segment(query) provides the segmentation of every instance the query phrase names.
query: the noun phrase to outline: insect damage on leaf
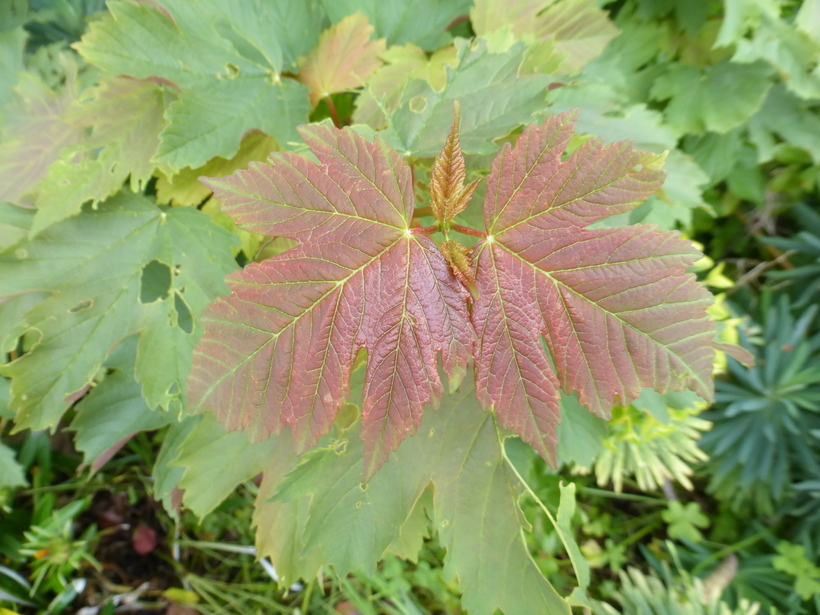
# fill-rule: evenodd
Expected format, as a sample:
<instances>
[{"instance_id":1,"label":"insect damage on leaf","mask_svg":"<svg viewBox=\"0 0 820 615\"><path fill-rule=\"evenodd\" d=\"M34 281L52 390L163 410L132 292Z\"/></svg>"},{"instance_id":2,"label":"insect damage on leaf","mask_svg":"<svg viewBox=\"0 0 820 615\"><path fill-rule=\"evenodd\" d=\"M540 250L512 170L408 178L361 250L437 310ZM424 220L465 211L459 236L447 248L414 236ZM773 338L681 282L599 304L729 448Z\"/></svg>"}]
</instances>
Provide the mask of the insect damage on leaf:
<instances>
[{"instance_id":1,"label":"insect damage on leaf","mask_svg":"<svg viewBox=\"0 0 820 615\"><path fill-rule=\"evenodd\" d=\"M358 351L367 350L368 361L363 396L364 478L369 478L408 434L420 425L424 404L437 402L443 391L437 364L440 355L446 375L463 374L472 351L473 334L466 308L467 292L451 272L442 254L428 237L410 232L414 204L410 169L402 158L379 141L371 144L352 131L316 125L301 128L302 135L320 164L290 153L279 155L269 164L256 164L229 177L205 181L223 205L223 210L243 229L271 236L289 237L300 243L294 248L227 278L233 294L211 305L202 318L206 332L195 353L195 366L190 379L190 401L193 408L212 409L229 429L246 429L259 440L290 425L300 451L307 450L329 431L337 412L348 396L350 371Z\"/></svg>"}]
</instances>

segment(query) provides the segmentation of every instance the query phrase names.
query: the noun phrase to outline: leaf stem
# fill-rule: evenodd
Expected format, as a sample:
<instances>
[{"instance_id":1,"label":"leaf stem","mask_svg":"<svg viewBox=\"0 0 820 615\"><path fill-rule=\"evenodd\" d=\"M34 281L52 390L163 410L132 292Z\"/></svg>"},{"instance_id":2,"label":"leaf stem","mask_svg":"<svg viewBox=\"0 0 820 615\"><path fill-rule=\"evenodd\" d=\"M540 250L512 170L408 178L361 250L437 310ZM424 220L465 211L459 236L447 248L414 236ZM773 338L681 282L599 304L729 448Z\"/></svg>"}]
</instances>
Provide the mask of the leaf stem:
<instances>
[{"instance_id":1,"label":"leaf stem","mask_svg":"<svg viewBox=\"0 0 820 615\"><path fill-rule=\"evenodd\" d=\"M506 464L511 470L521 484L524 492L528 494L547 517L551 523L570 558L579 586L584 591L586 586L582 580L583 574L579 569L579 564L576 560L576 557L580 558L581 554L576 545L574 539L571 535L567 535L564 530L559 524L556 518L523 477L508 456L502 440L500 446L501 454ZM586 582L588 585L589 579L588 578L589 574L587 569L586 574Z\"/></svg>"},{"instance_id":2,"label":"leaf stem","mask_svg":"<svg viewBox=\"0 0 820 615\"><path fill-rule=\"evenodd\" d=\"M440 227L438 223L430 226L424 227L411 228L410 232L414 234L432 235L433 234L440 231Z\"/></svg>"},{"instance_id":3,"label":"leaf stem","mask_svg":"<svg viewBox=\"0 0 820 615\"><path fill-rule=\"evenodd\" d=\"M324 99L327 101L328 107L335 125L338 128L342 128L342 124L336 108L331 96L329 95Z\"/></svg>"},{"instance_id":4,"label":"leaf stem","mask_svg":"<svg viewBox=\"0 0 820 615\"><path fill-rule=\"evenodd\" d=\"M751 545L765 537L769 532L769 530L764 530L756 534L718 551L710 555L695 566L692 570L692 574L696 575L703 571L713 562L721 559L728 555L741 550Z\"/></svg>"},{"instance_id":5,"label":"leaf stem","mask_svg":"<svg viewBox=\"0 0 820 615\"><path fill-rule=\"evenodd\" d=\"M481 238L487 238L487 233L483 231L478 230L463 226L450 221L449 224L450 229L457 232L468 235Z\"/></svg>"}]
</instances>

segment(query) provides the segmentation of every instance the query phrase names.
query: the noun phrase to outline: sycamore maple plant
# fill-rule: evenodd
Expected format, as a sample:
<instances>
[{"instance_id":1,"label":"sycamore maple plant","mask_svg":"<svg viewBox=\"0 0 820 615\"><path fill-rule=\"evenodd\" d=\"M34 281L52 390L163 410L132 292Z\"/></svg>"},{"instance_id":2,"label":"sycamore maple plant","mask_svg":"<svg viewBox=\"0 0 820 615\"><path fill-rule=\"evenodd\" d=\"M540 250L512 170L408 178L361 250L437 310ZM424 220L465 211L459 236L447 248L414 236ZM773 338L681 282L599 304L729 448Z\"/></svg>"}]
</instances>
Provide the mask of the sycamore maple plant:
<instances>
[{"instance_id":1,"label":"sycamore maple plant","mask_svg":"<svg viewBox=\"0 0 820 615\"><path fill-rule=\"evenodd\" d=\"M112 0L63 63L64 83L55 90L31 71L22 74L0 143L0 231L0 344L10 357L0 370L17 430L54 428L70 408L76 445L94 471L139 431L166 429L153 471L153 495L173 511L211 512L240 482L263 475L254 510L257 555L273 560L283 586L332 566L340 576L359 569L369 574L388 551L413 561L431 527L446 550L445 573L458 579L469 614L570 613L570 604L583 604L589 573L571 534L574 485L563 487L556 516L542 505L570 556L580 587L563 599L530 556L519 498L529 488L507 454L506 438L517 434L550 462L556 462L557 423L581 403L600 417L638 397L644 386L666 391L688 388L709 399L716 329L705 314L712 298L686 269L700 254L680 235L644 225L610 228L659 188L667 171L663 197L642 207L644 219L671 226L690 218L705 180L653 109L599 84L594 61L618 31L594 0L428 0L233 2L229 0L136 2ZM581 142L584 134L637 138L643 153L626 143ZM465 39L447 28L468 12L474 39ZM463 121L443 144L455 99L463 104ZM543 119L545 107L563 111L581 104L576 137L572 112ZM341 129L318 123L323 103ZM296 247L266 259L280 238ZM485 162L507 139L483 185ZM476 193L484 195L484 228L479 221ZM23 28L5 39L23 49ZM645 46L645 38L628 34L618 41ZM460 146L472 159L469 175Z\"/></svg>"},{"instance_id":2,"label":"sycamore maple plant","mask_svg":"<svg viewBox=\"0 0 820 615\"><path fill-rule=\"evenodd\" d=\"M278 154L269 164L257 163L226 178L204 180L240 228L265 235L287 237L299 242L297 247L227 277L232 294L215 302L203 314L204 335L195 350L187 397L195 410L212 409L229 430L244 429L258 442L290 426L299 453L308 450L330 431L339 410L349 397L349 379L359 352L366 351L361 433L364 444L363 478L368 481L406 437L418 430L426 403L439 403L443 390L437 359L455 391L474 362L476 398L508 429L534 447L548 461L554 463L561 391L577 394L582 405L604 417L613 405L632 402L646 386L663 392L689 388L708 400L712 394L711 374L716 332L706 312L712 295L686 270L701 254L676 232L662 232L651 226L591 229L588 225L634 208L662 185L662 156L635 151L628 142L606 145L591 139L562 161L576 116L571 111L527 128L513 147L507 144L497 156L488 179L484 211L486 231L467 228L451 221L466 205L477 184L463 185L466 174L456 123L431 173L431 209L438 222L426 228L414 223L413 172L404 159L377 138L373 144L351 130L318 125L301 128L301 135L320 164L293 153ZM451 238L453 231L481 237L470 251ZM429 236L440 231L446 237L440 249Z\"/></svg>"}]
</instances>

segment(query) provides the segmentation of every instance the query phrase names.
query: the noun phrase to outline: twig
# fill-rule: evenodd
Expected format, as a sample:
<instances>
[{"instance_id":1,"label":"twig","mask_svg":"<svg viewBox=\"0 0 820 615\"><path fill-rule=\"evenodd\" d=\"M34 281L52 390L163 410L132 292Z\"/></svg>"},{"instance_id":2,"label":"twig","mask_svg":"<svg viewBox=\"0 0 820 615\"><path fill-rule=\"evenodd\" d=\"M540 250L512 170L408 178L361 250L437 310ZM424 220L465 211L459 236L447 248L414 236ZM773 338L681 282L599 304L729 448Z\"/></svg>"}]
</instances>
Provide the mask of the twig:
<instances>
[{"instance_id":1,"label":"twig","mask_svg":"<svg viewBox=\"0 0 820 615\"><path fill-rule=\"evenodd\" d=\"M780 253L776 258L770 261L764 261L758 264L749 271L743 274L737 281L732 288L727 290L726 295L729 296L745 285L755 281L767 270L777 265L788 263L788 268L793 268L793 266L787 259L797 251L791 250L784 253Z\"/></svg>"},{"instance_id":2,"label":"twig","mask_svg":"<svg viewBox=\"0 0 820 615\"><path fill-rule=\"evenodd\" d=\"M342 124L334 103L331 96L329 95L324 99L326 100L332 117L334 122L334 125L338 128L342 128Z\"/></svg>"}]
</instances>

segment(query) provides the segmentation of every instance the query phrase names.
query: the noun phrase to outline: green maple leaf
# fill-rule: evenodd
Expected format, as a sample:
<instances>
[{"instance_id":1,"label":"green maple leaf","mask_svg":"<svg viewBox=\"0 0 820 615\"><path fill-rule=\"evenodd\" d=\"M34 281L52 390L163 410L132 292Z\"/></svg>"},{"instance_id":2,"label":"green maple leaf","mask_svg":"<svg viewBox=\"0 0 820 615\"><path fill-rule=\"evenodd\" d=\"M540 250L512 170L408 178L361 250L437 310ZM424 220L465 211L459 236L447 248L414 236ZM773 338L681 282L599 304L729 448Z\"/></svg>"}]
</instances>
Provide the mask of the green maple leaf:
<instances>
[{"instance_id":1,"label":"green maple leaf","mask_svg":"<svg viewBox=\"0 0 820 615\"><path fill-rule=\"evenodd\" d=\"M130 178L130 188L139 193L153 173L154 165L151 160L159 145L159 135L164 127L163 115L169 96L166 89L153 82L121 77L101 81L98 86L84 92L82 96L63 116L63 121L81 131L90 132L78 146L65 148L60 159L50 166L45 176L37 186L37 211L31 229L32 236L50 225L77 213L85 202L98 203L120 190L124 181Z\"/></svg>"},{"instance_id":2,"label":"green maple leaf","mask_svg":"<svg viewBox=\"0 0 820 615\"><path fill-rule=\"evenodd\" d=\"M101 205L97 211L89 211L50 227L35 239L12 246L0 254L0 295L15 295L48 289L52 294L27 312L16 333L28 335L34 344L27 354L0 368L1 373L13 379L11 407L17 411L17 429L41 429L55 425L69 404L92 380L112 348L132 332L143 331L137 351L136 374L149 407L180 405L193 347L200 334L196 318L207 303L226 290L222 278L236 266L229 252L233 240L228 232L212 224L208 217L193 209L162 210L143 197L120 195ZM156 272L167 273L164 292L150 301L142 295L144 279Z\"/></svg>"},{"instance_id":3,"label":"green maple leaf","mask_svg":"<svg viewBox=\"0 0 820 615\"><path fill-rule=\"evenodd\" d=\"M262 130L284 144L299 140L295 126L306 122L310 108L305 87L292 79L282 78L281 72L296 69L296 60L310 51L317 43L322 20L316 4L309 2L264 2L259 0L238 4L225 0L209 0L193 4L185 0L164 0L150 3L115 1L108 4L110 14L91 24L88 32L76 46L81 55L110 74L125 74L140 78L154 77L173 83L181 89L178 100L169 107L166 114L167 123L154 161L175 170L202 165L214 156L233 157L245 132L253 129Z\"/></svg>"},{"instance_id":4,"label":"green maple leaf","mask_svg":"<svg viewBox=\"0 0 820 615\"><path fill-rule=\"evenodd\" d=\"M179 487L184 490L183 504L200 517L204 517L223 501L238 484L259 474L276 452L276 448L281 445L276 437L261 443L251 444L245 433L237 432L227 433L213 416L205 416L192 429L180 446L180 452L170 465L186 468L179 482Z\"/></svg>"},{"instance_id":5,"label":"green maple leaf","mask_svg":"<svg viewBox=\"0 0 820 615\"><path fill-rule=\"evenodd\" d=\"M771 69L762 63L740 64L725 61L703 69L681 64L672 65L654 81L651 91L651 99L659 101L669 100L665 112L667 122L682 133L698 134L707 131L724 133L745 123L753 114L759 110L772 86Z\"/></svg>"},{"instance_id":6,"label":"green maple leaf","mask_svg":"<svg viewBox=\"0 0 820 615\"><path fill-rule=\"evenodd\" d=\"M18 77L17 73L24 69L23 61L25 41L27 36L26 31L21 27L5 31L0 31L0 110L13 99L12 87L16 84ZM2 119L2 111L0 111L0 119Z\"/></svg>"},{"instance_id":7,"label":"green maple leaf","mask_svg":"<svg viewBox=\"0 0 820 615\"><path fill-rule=\"evenodd\" d=\"M492 141L504 136L517 127L532 121L533 114L543 109L547 86L552 80L549 76L536 74L522 75L520 69L529 47L523 43L516 43L503 52L494 52L489 49L487 40L480 38L473 41L457 39L458 59L457 66L448 66L446 83L438 90L425 79L411 79L404 88L399 106L389 117L389 126L384 135L386 141L401 152L418 156L434 156L439 153L451 126L453 101L458 100L461 105L461 122L460 129L461 147L465 153L492 153L498 148Z\"/></svg>"},{"instance_id":8,"label":"green maple leaf","mask_svg":"<svg viewBox=\"0 0 820 615\"><path fill-rule=\"evenodd\" d=\"M302 579L311 579L324 563L321 550L305 551L304 535L310 504L310 497L284 502L270 500L275 496L281 482L296 467L298 460L294 448L292 438L272 436L279 441L266 465L256 501L253 516L253 524L256 530L256 544L257 552L260 557L269 557L274 564L282 584L287 585Z\"/></svg>"},{"instance_id":9,"label":"green maple leaf","mask_svg":"<svg viewBox=\"0 0 820 615\"><path fill-rule=\"evenodd\" d=\"M388 45L400 45L406 43L412 43L426 50L434 50L449 42L450 38L445 29L451 21L468 11L470 4L469 0L322 0L323 5L333 23L339 23L344 17L358 12L362 13L375 28L377 37L387 39Z\"/></svg>"},{"instance_id":10,"label":"green maple leaf","mask_svg":"<svg viewBox=\"0 0 820 615\"><path fill-rule=\"evenodd\" d=\"M185 471L185 467L173 465L174 460L181 454L183 444L196 425L201 421L202 417L187 417L178 422L172 423L164 435L163 442L152 469L153 485L153 497L157 500L162 502L165 510L177 517L181 511L183 493L178 485Z\"/></svg>"},{"instance_id":11,"label":"green maple leaf","mask_svg":"<svg viewBox=\"0 0 820 615\"><path fill-rule=\"evenodd\" d=\"M820 51L820 41L815 40L807 33L792 27L773 15L764 15L760 25L749 39L742 39L737 42L737 49L732 61L752 63L760 60L771 64L781 76L787 88L801 98L808 99L820 97L820 67L817 62Z\"/></svg>"},{"instance_id":12,"label":"green maple leaf","mask_svg":"<svg viewBox=\"0 0 820 615\"><path fill-rule=\"evenodd\" d=\"M761 110L749 120L749 138L758 148L758 162L769 162L782 147L781 141L806 150L815 163L820 163L820 118L812 108L815 103L801 100L795 95L788 91L784 85L778 84L772 89Z\"/></svg>"},{"instance_id":13,"label":"green maple leaf","mask_svg":"<svg viewBox=\"0 0 820 615\"><path fill-rule=\"evenodd\" d=\"M734 44L741 40L748 30L758 24L764 16L777 19L780 9L778 0L756 0L752 2L745 0L726 0L725 5L723 22L714 46L722 47Z\"/></svg>"},{"instance_id":14,"label":"green maple leaf","mask_svg":"<svg viewBox=\"0 0 820 615\"><path fill-rule=\"evenodd\" d=\"M522 492L520 480L504 454L503 435L492 415L482 411L475 399L472 387L465 384L462 391L445 397L439 410L427 413L417 435L406 441L365 487L360 482L362 463L361 439L356 433L343 432L336 440L305 455L300 463L277 488L273 501L280 516L290 507L290 516L300 529L301 551L293 543L288 551L258 547L260 555L270 555L276 568L299 569L300 560L318 552L317 561L332 564L340 574L359 568L372 572L376 562L389 550L396 550L402 542L418 541L425 529L418 524L419 505L427 496L429 484L433 484L432 523L447 551L445 573L460 580L464 607L473 615L491 615L497 609L510 613L569 613L569 606L542 575L528 552L522 533L528 527L517 502ZM579 553L567 530L572 511L570 492L559 513L560 532L572 551ZM273 493L273 486L260 490L260 498ZM258 541L268 540L261 527Z\"/></svg>"},{"instance_id":15,"label":"green maple leaf","mask_svg":"<svg viewBox=\"0 0 820 615\"><path fill-rule=\"evenodd\" d=\"M600 55L608 44L619 32L609 19L607 13L598 7L598 3L593 0L566 0L559 2L552 0L477 0L470 13L472 25L477 36L508 28L516 37L533 36L540 40L550 40L554 42L555 51L562 55L559 72L573 74L590 61Z\"/></svg>"},{"instance_id":16,"label":"green maple leaf","mask_svg":"<svg viewBox=\"0 0 820 615\"><path fill-rule=\"evenodd\" d=\"M603 440L608 434L607 422L592 414L579 404L576 396L563 395L561 400L562 420L558 427L558 457L561 463L571 463L585 467L590 467L603 448Z\"/></svg>"},{"instance_id":17,"label":"green maple leaf","mask_svg":"<svg viewBox=\"0 0 820 615\"><path fill-rule=\"evenodd\" d=\"M94 472L107 461L112 450L116 453L117 447L139 432L158 429L172 422L175 418L172 414L149 408L142 395L142 388L134 377L137 337L132 335L114 350L104 365L110 371L102 382L96 386L76 405L76 414L69 428L75 432L75 447L83 453L84 463L90 464Z\"/></svg>"},{"instance_id":18,"label":"green maple leaf","mask_svg":"<svg viewBox=\"0 0 820 615\"><path fill-rule=\"evenodd\" d=\"M389 47L380 57L386 63L367 80L366 89L356 98L356 109L353 117L355 122L366 124L379 131L387 127L386 114L394 112L400 106L403 90L410 79L423 79L430 83L434 90L441 91L447 83L446 65L456 66L458 62L458 51L454 45L442 47L429 56L419 47L407 42L406 45Z\"/></svg>"}]
</instances>

